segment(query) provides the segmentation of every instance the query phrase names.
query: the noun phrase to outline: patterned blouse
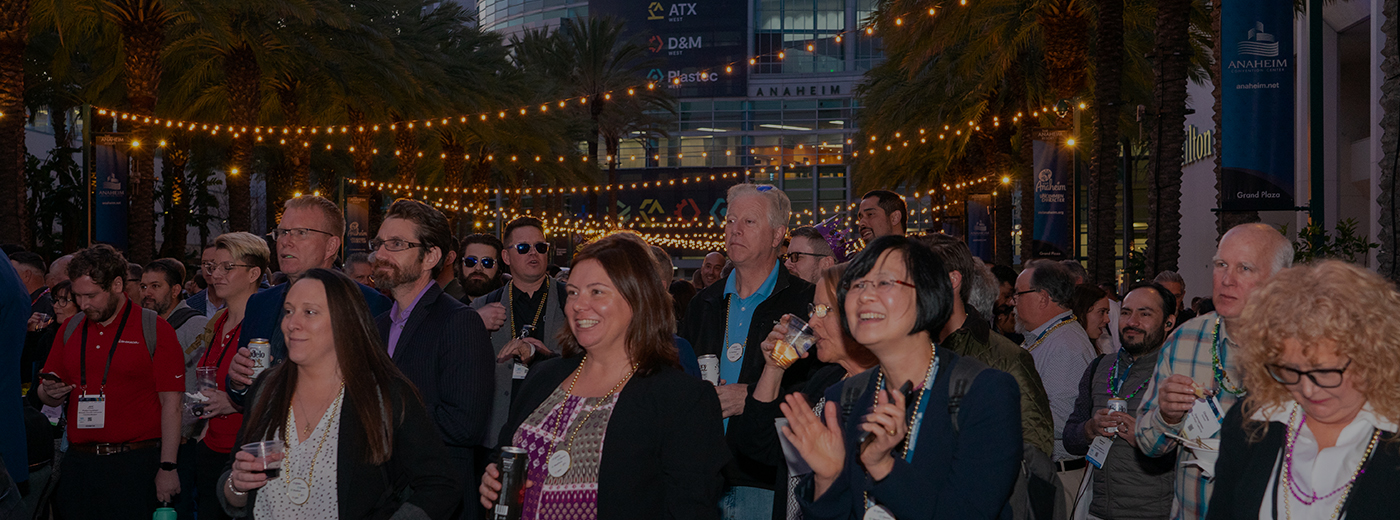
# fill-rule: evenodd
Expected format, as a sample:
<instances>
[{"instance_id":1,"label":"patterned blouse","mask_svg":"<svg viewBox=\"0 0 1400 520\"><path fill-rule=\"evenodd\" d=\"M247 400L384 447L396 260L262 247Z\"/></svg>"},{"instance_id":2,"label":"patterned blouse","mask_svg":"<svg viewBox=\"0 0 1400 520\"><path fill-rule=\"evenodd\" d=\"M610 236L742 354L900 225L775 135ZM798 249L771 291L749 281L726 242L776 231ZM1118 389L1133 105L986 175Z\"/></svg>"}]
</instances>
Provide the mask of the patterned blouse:
<instances>
[{"instance_id":1,"label":"patterned blouse","mask_svg":"<svg viewBox=\"0 0 1400 520\"><path fill-rule=\"evenodd\" d=\"M514 445L526 450L529 455L527 480L536 484L524 491L522 520L593 520L597 519L598 473L607 425L617 401L616 396L601 404L601 398L566 397L563 388L557 388L521 425L513 437ZM555 450L569 451L571 462L568 472L557 478L549 475L546 463ZM587 419L583 425L578 424L586 415ZM573 434L572 447L568 439Z\"/></svg>"},{"instance_id":2,"label":"patterned blouse","mask_svg":"<svg viewBox=\"0 0 1400 520\"><path fill-rule=\"evenodd\" d=\"M343 389L338 400L342 403L333 403L306 439L301 439L297 428L290 428L290 439L286 440L286 455L279 478L270 479L264 487L259 490L253 512L255 518L294 519L299 520L339 519L338 486L338 456L340 425L343 412L336 404L343 404L344 394ZM287 493L287 486L290 479L297 478L307 479L312 469L314 457L314 475L308 482L310 488L308 501L300 506L292 502ZM289 411L289 423L296 424L294 412ZM282 437L280 428L274 438Z\"/></svg>"}]
</instances>

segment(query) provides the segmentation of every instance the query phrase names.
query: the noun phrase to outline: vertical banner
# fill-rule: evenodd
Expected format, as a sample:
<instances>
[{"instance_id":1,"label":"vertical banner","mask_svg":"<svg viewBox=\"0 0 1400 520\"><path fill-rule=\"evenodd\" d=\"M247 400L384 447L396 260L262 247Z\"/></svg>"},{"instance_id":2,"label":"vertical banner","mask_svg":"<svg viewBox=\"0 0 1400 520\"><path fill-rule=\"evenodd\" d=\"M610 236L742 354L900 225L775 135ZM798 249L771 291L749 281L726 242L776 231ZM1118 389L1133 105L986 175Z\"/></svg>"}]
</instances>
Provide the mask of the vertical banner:
<instances>
[{"instance_id":1,"label":"vertical banner","mask_svg":"<svg viewBox=\"0 0 1400 520\"><path fill-rule=\"evenodd\" d=\"M1064 132L1045 131L1039 134L1033 144L1034 190L1034 218L1031 250L1033 258L1064 259L1072 249L1071 239L1072 211L1069 202L1069 182L1071 178L1073 165L1073 151L1064 145Z\"/></svg>"},{"instance_id":2,"label":"vertical banner","mask_svg":"<svg viewBox=\"0 0 1400 520\"><path fill-rule=\"evenodd\" d=\"M989 211L991 203L991 196L986 194L970 195L965 204L966 208L967 230L966 241L973 256L980 258L989 264L993 262L992 222Z\"/></svg>"},{"instance_id":3,"label":"vertical banner","mask_svg":"<svg viewBox=\"0 0 1400 520\"><path fill-rule=\"evenodd\" d=\"M94 184L89 186L93 191L93 241L100 243L105 243L124 251L128 246L129 191L128 186L130 162L128 152L127 134L121 133L99 133L93 135L95 145Z\"/></svg>"},{"instance_id":4,"label":"vertical banner","mask_svg":"<svg viewBox=\"0 0 1400 520\"><path fill-rule=\"evenodd\" d=\"M346 200L345 214L346 218L346 227L344 240L346 251L346 256L357 253L370 253L368 242L369 214L369 202L366 196L348 196Z\"/></svg>"},{"instance_id":5,"label":"vertical banner","mask_svg":"<svg viewBox=\"0 0 1400 520\"><path fill-rule=\"evenodd\" d=\"M1295 207L1295 87L1293 21L1293 4L1264 0L1232 0L1223 6L1221 23L1222 43L1221 194L1221 208L1228 211L1291 210Z\"/></svg>"}]
</instances>

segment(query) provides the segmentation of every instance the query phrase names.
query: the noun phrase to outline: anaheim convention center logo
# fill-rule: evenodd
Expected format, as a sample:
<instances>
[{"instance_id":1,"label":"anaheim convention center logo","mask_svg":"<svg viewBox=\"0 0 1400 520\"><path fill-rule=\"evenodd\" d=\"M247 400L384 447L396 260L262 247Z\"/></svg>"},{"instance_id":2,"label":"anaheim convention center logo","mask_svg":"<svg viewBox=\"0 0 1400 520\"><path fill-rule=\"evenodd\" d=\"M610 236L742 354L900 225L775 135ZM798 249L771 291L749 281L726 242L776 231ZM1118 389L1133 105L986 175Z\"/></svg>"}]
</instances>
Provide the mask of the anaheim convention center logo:
<instances>
[{"instance_id":1,"label":"anaheim convention center logo","mask_svg":"<svg viewBox=\"0 0 1400 520\"><path fill-rule=\"evenodd\" d=\"M1247 38L1237 44L1237 52L1241 55L1255 56L1269 58L1277 57L1279 54L1279 44L1272 34L1264 32L1264 26L1262 22L1256 22L1255 27L1249 30Z\"/></svg>"}]
</instances>

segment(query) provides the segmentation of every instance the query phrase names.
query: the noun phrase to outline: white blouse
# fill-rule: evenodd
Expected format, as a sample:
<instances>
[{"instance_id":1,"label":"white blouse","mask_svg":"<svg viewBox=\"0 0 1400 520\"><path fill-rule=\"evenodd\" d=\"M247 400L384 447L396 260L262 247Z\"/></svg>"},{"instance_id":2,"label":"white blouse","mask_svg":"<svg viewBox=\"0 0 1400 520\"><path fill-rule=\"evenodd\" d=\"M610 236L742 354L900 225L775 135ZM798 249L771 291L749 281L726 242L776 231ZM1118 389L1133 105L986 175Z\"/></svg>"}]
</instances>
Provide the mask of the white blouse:
<instances>
[{"instance_id":1,"label":"white blouse","mask_svg":"<svg viewBox=\"0 0 1400 520\"><path fill-rule=\"evenodd\" d=\"M1321 450L1310 426L1306 425L1297 435L1292 458L1292 481L1299 493L1309 497L1327 495L1347 484L1354 476L1376 430L1393 433L1398 430L1395 423L1376 414L1368 402L1349 425L1342 430L1334 446ZM1280 488L1279 478L1283 456L1277 460L1262 501L1259 516L1260 520L1279 518L1330 520L1347 489L1307 505L1291 495L1286 488ZM1293 422L1298 422L1303 415L1297 402L1262 410L1254 414L1253 419L1288 425L1295 408L1299 412ZM1283 451L1287 450L1286 437Z\"/></svg>"},{"instance_id":2,"label":"white blouse","mask_svg":"<svg viewBox=\"0 0 1400 520\"><path fill-rule=\"evenodd\" d=\"M343 388L339 397L327 411L305 441L300 440L296 427L290 428L291 439L287 440L286 455L279 478L269 480L265 486L259 490L254 508L254 518L265 518L307 520L333 520L339 518L337 459L344 392ZM287 493L287 482L297 478L306 480L310 487L309 498L303 505L297 505L292 502ZM294 412L289 411L289 423L296 425ZM314 459L314 476L308 480ZM316 453L320 444L320 454ZM281 437L280 428L277 437Z\"/></svg>"}]
</instances>

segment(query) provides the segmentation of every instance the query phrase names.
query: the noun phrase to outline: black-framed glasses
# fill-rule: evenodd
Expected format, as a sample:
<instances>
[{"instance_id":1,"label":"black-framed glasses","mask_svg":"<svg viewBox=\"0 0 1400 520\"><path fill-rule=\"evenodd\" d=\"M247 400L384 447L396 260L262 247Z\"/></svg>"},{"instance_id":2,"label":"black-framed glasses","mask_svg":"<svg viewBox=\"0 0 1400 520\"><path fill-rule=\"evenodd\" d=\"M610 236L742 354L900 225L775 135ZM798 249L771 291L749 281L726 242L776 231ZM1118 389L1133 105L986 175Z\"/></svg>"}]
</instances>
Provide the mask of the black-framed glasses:
<instances>
[{"instance_id":1,"label":"black-framed glasses","mask_svg":"<svg viewBox=\"0 0 1400 520\"><path fill-rule=\"evenodd\" d=\"M422 247L425 245L420 243L409 242L401 239L393 238L387 240L375 238L369 241L370 251L377 251L382 247L392 252L400 252L411 248Z\"/></svg>"},{"instance_id":2,"label":"black-framed glasses","mask_svg":"<svg viewBox=\"0 0 1400 520\"><path fill-rule=\"evenodd\" d=\"M817 253L795 252L790 252L779 256L779 261L791 261L794 263L800 262L803 255L815 258L827 257L831 255Z\"/></svg>"},{"instance_id":3,"label":"black-framed glasses","mask_svg":"<svg viewBox=\"0 0 1400 520\"><path fill-rule=\"evenodd\" d=\"M524 243L519 243L512 245L517 252L520 255L529 254L532 244ZM550 244L546 242L533 243L534 250L540 254L546 254L550 248Z\"/></svg>"},{"instance_id":4,"label":"black-framed glasses","mask_svg":"<svg viewBox=\"0 0 1400 520\"><path fill-rule=\"evenodd\" d=\"M1266 368L1273 379L1284 385L1295 385L1301 382L1301 377L1306 376L1319 388L1335 388L1340 386L1343 382L1345 372L1354 360L1349 360L1341 369L1319 369L1303 371L1275 364L1266 364Z\"/></svg>"},{"instance_id":5,"label":"black-framed glasses","mask_svg":"<svg viewBox=\"0 0 1400 520\"><path fill-rule=\"evenodd\" d=\"M1039 292L1041 289L1030 289L1023 291L1018 291L1014 293L1010 296L1009 301L1014 301L1018 300L1021 295L1030 293Z\"/></svg>"},{"instance_id":6,"label":"black-framed glasses","mask_svg":"<svg viewBox=\"0 0 1400 520\"><path fill-rule=\"evenodd\" d=\"M808 318L825 318L833 309L831 306L823 304L818 304L808 303Z\"/></svg>"},{"instance_id":7,"label":"black-framed glasses","mask_svg":"<svg viewBox=\"0 0 1400 520\"><path fill-rule=\"evenodd\" d=\"M468 269L473 268L479 263L485 269L493 269L497 261L493 258L489 257L483 257L479 258L474 256L467 256L462 259L463 266Z\"/></svg>"},{"instance_id":8,"label":"black-framed glasses","mask_svg":"<svg viewBox=\"0 0 1400 520\"><path fill-rule=\"evenodd\" d=\"M238 264L230 262L216 263L210 262L202 265L203 271L207 274L217 274L221 272L225 273L229 272L238 267L253 268L257 266L246 264Z\"/></svg>"},{"instance_id":9,"label":"black-framed glasses","mask_svg":"<svg viewBox=\"0 0 1400 520\"><path fill-rule=\"evenodd\" d=\"M73 298L53 298L52 301L53 305L60 306L69 305L73 303Z\"/></svg>"},{"instance_id":10,"label":"black-framed glasses","mask_svg":"<svg viewBox=\"0 0 1400 520\"><path fill-rule=\"evenodd\" d=\"M304 239L313 233L323 234L329 236L335 236L334 234L316 229L306 228L276 228L266 234L276 240L278 240L284 237L291 237L299 240Z\"/></svg>"}]
</instances>

